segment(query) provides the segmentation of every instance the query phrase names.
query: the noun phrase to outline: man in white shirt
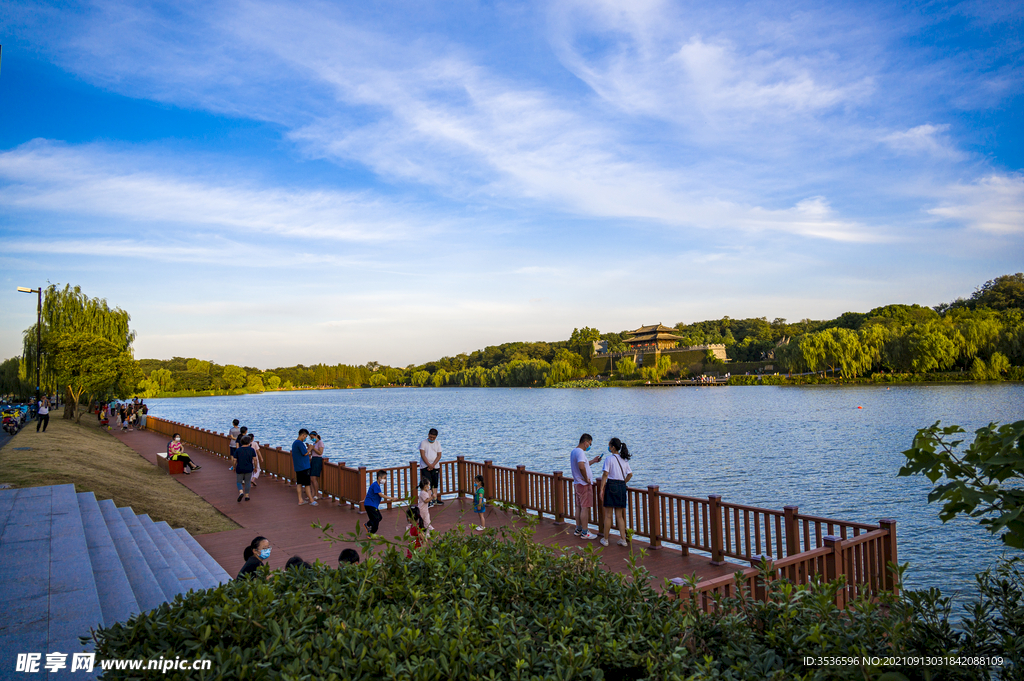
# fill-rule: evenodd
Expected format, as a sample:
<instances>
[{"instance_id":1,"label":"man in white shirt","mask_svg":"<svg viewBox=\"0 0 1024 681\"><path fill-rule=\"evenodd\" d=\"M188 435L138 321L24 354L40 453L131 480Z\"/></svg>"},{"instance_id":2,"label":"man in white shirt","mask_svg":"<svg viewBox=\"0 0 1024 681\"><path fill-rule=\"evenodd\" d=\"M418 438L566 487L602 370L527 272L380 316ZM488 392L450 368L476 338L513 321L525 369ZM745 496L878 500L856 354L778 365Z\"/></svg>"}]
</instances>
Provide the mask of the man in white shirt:
<instances>
[{"instance_id":1,"label":"man in white shirt","mask_svg":"<svg viewBox=\"0 0 1024 681\"><path fill-rule=\"evenodd\" d=\"M443 501L441 501L439 485L440 481L440 462L442 451L441 446L437 441L438 433L437 429L431 428L428 433L428 438L420 442L419 449L420 457L419 468L421 481L425 479L429 481L433 489L437 494L437 502L431 502L429 506L443 505Z\"/></svg>"},{"instance_id":2,"label":"man in white shirt","mask_svg":"<svg viewBox=\"0 0 1024 681\"><path fill-rule=\"evenodd\" d=\"M589 531L588 509L593 507L593 477L589 466L599 461L603 458L601 454L590 460L586 453L592 445L592 437L585 433L581 436L578 446L572 450L570 458L570 467L573 477L573 483L576 511L576 528L573 535L582 539L595 539L596 535Z\"/></svg>"}]
</instances>

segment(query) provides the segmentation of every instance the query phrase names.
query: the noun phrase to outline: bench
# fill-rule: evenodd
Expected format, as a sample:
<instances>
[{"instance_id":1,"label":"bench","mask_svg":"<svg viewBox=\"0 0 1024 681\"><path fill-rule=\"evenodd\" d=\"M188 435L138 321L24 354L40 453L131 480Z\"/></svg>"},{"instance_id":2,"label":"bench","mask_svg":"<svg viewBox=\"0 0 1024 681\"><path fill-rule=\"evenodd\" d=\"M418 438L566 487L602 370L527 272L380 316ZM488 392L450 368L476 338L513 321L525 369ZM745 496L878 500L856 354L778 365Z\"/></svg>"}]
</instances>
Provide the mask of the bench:
<instances>
[{"instance_id":1,"label":"bench","mask_svg":"<svg viewBox=\"0 0 1024 681\"><path fill-rule=\"evenodd\" d=\"M184 472L184 462L172 460L168 460L166 452L161 452L156 456L158 457L157 462L159 467L170 475L183 474Z\"/></svg>"}]
</instances>

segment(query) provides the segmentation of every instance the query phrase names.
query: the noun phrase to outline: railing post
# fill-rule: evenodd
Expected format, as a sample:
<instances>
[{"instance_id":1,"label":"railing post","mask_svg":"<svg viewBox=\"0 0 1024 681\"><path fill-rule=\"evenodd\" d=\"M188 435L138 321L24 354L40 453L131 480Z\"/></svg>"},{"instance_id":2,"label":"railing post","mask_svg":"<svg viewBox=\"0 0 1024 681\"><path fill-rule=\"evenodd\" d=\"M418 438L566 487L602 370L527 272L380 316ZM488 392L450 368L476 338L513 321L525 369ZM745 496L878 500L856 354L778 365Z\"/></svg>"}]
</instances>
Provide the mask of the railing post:
<instances>
[{"instance_id":1,"label":"railing post","mask_svg":"<svg viewBox=\"0 0 1024 681\"><path fill-rule=\"evenodd\" d=\"M760 601L767 601L767 595L766 586L761 578L760 569L764 558L759 555L753 555L750 560L750 566L759 570L758 574L752 575L751 590L751 596Z\"/></svg>"},{"instance_id":2,"label":"railing post","mask_svg":"<svg viewBox=\"0 0 1024 681\"><path fill-rule=\"evenodd\" d=\"M596 523L598 526L598 532L603 539L608 539L610 528L605 526L605 518L603 502L603 489L600 483L600 479L593 481L593 493L594 501L593 510L596 516Z\"/></svg>"},{"instance_id":3,"label":"railing post","mask_svg":"<svg viewBox=\"0 0 1024 681\"><path fill-rule=\"evenodd\" d=\"M724 562L723 537L723 529L721 509L721 495L709 495L709 512L711 528L711 565L722 565Z\"/></svg>"},{"instance_id":4,"label":"railing post","mask_svg":"<svg viewBox=\"0 0 1024 681\"><path fill-rule=\"evenodd\" d=\"M659 487L658 485L648 485L648 525L650 544L650 549L657 549L661 548L661 518L660 511L661 509Z\"/></svg>"},{"instance_id":5,"label":"railing post","mask_svg":"<svg viewBox=\"0 0 1024 681\"><path fill-rule=\"evenodd\" d=\"M458 498L460 499L464 498L466 493L470 488L467 479L467 467L465 461L465 457L460 455L461 456L457 456L457 470L458 492Z\"/></svg>"},{"instance_id":6,"label":"railing post","mask_svg":"<svg viewBox=\"0 0 1024 681\"><path fill-rule=\"evenodd\" d=\"M879 527L888 531L888 536L884 539L882 551L884 576L883 579L883 586L885 590L896 593L898 589L898 584L896 580L896 576L889 570L889 563L898 564L897 555L896 520L889 518L880 519Z\"/></svg>"},{"instance_id":7,"label":"railing post","mask_svg":"<svg viewBox=\"0 0 1024 681\"><path fill-rule=\"evenodd\" d=\"M525 513L527 496L526 491L526 470L525 465L517 465L514 474L514 483L515 503L519 508L521 513Z\"/></svg>"},{"instance_id":8,"label":"railing post","mask_svg":"<svg viewBox=\"0 0 1024 681\"><path fill-rule=\"evenodd\" d=\"M787 556L791 556L801 552L800 545L799 523L796 517L798 513L798 506L784 506L784 522L786 537L786 546Z\"/></svg>"},{"instance_id":9,"label":"railing post","mask_svg":"<svg viewBox=\"0 0 1024 681\"><path fill-rule=\"evenodd\" d=\"M420 481L419 478L419 474L418 461L409 461L410 477L410 492L412 499L411 503L414 505L417 503L418 487Z\"/></svg>"},{"instance_id":10,"label":"railing post","mask_svg":"<svg viewBox=\"0 0 1024 681\"><path fill-rule=\"evenodd\" d=\"M843 554L843 542L841 538L829 535L823 538L823 543L825 547L829 549L829 553L825 555L825 577L828 582L836 581L845 570L845 564ZM836 606L841 609L845 608L846 600L846 590L848 585L844 584L842 588L837 591L836 596Z\"/></svg>"},{"instance_id":11,"label":"railing post","mask_svg":"<svg viewBox=\"0 0 1024 681\"><path fill-rule=\"evenodd\" d=\"M493 499L497 498L496 489L496 474L494 469L492 460L485 460L484 465L484 473L483 473L486 495L488 499Z\"/></svg>"},{"instance_id":12,"label":"railing post","mask_svg":"<svg viewBox=\"0 0 1024 681\"><path fill-rule=\"evenodd\" d=\"M359 479L358 488L359 492L358 497L358 513L365 514L365 510L364 503L367 491L367 471L364 465L358 468Z\"/></svg>"},{"instance_id":13,"label":"railing post","mask_svg":"<svg viewBox=\"0 0 1024 681\"><path fill-rule=\"evenodd\" d=\"M555 471L553 474L552 486L553 484L552 495L554 510L554 525L564 525L565 511L566 507L564 495L564 480L562 471Z\"/></svg>"}]
</instances>

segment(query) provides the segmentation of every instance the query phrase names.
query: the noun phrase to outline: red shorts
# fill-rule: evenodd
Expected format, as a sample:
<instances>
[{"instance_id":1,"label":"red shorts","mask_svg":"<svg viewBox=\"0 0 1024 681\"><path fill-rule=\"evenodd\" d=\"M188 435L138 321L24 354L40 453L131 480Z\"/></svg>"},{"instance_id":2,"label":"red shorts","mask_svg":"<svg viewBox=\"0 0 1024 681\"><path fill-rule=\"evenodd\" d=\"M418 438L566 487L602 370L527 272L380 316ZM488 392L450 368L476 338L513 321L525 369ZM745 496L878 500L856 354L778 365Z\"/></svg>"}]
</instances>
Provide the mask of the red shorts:
<instances>
[{"instance_id":1,"label":"red shorts","mask_svg":"<svg viewBox=\"0 0 1024 681\"><path fill-rule=\"evenodd\" d=\"M589 508L593 507L593 486L590 484L582 485L573 483L573 487L575 496L575 500L577 508Z\"/></svg>"}]
</instances>

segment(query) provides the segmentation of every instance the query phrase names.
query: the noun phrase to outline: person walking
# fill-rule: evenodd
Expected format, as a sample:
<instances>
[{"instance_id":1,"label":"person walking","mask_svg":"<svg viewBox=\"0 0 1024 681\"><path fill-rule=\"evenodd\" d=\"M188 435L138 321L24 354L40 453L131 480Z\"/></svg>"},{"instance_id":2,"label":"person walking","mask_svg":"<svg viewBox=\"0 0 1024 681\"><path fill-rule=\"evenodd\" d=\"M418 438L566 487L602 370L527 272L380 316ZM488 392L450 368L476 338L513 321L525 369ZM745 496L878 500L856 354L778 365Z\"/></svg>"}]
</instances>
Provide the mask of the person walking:
<instances>
[{"instance_id":1,"label":"person walking","mask_svg":"<svg viewBox=\"0 0 1024 681\"><path fill-rule=\"evenodd\" d=\"M255 449L251 447L252 439L252 435L245 435L242 439L239 446L235 451L236 463L235 467L236 477L236 485L238 489L238 495L237 502L242 502L244 493L244 501L250 501L249 495L251 483L251 478L254 468L254 461L257 455Z\"/></svg>"},{"instance_id":2,"label":"person walking","mask_svg":"<svg viewBox=\"0 0 1024 681\"><path fill-rule=\"evenodd\" d=\"M240 433L239 424L239 419L234 419L232 423L232 427L227 434L229 439L229 459L232 463L229 467L229 471L234 469L234 450L237 446L237 439Z\"/></svg>"},{"instance_id":3,"label":"person walking","mask_svg":"<svg viewBox=\"0 0 1024 681\"><path fill-rule=\"evenodd\" d=\"M302 491L305 490L311 507L319 505L313 498L310 489L310 478L309 474L310 460L305 442L308 436L308 430L304 428L299 431L297 439L293 443L291 451L297 484L298 506L308 503L302 499Z\"/></svg>"},{"instance_id":4,"label":"person walking","mask_svg":"<svg viewBox=\"0 0 1024 681\"><path fill-rule=\"evenodd\" d=\"M263 460L261 450L258 441L253 439L250 446L255 450L257 456L254 462L254 470L251 479L252 487L257 487L257 480L261 473ZM251 433L250 437L254 437Z\"/></svg>"},{"instance_id":5,"label":"person walking","mask_svg":"<svg viewBox=\"0 0 1024 681\"><path fill-rule=\"evenodd\" d=\"M312 494L315 499L320 500L320 479L323 467L323 454L325 447L322 440L316 431L310 432L310 443L309 447L310 459L310 475Z\"/></svg>"},{"instance_id":6,"label":"person walking","mask_svg":"<svg viewBox=\"0 0 1024 681\"><path fill-rule=\"evenodd\" d=\"M382 516L379 510L379 506L382 501L387 502L396 502L401 500L399 498L387 496L384 492L384 488L387 480L387 471L377 471L374 483L371 484L364 500L364 508L368 516L368 520L364 524L369 534L373 534L377 533Z\"/></svg>"},{"instance_id":7,"label":"person walking","mask_svg":"<svg viewBox=\"0 0 1024 681\"><path fill-rule=\"evenodd\" d=\"M628 462L631 457L627 445L618 438L611 438L608 447L609 456L605 459L600 486L603 490L603 525L605 529L605 535L600 542L602 546L608 546L608 537L611 531L612 512L621 538L617 542L619 546L628 546L625 513L627 498L627 484L633 474Z\"/></svg>"},{"instance_id":8,"label":"person walking","mask_svg":"<svg viewBox=\"0 0 1024 681\"><path fill-rule=\"evenodd\" d=\"M431 428L426 439L422 440L419 446L420 459L419 466L421 481L426 480L431 484L431 488L435 491L435 500L431 502L429 506L444 505L440 498L440 461L442 453L441 445L437 442L438 432L436 428Z\"/></svg>"},{"instance_id":9,"label":"person walking","mask_svg":"<svg viewBox=\"0 0 1024 681\"><path fill-rule=\"evenodd\" d=\"M572 450L570 457L570 468L573 478L573 486L576 511L576 528L573 533L575 537L588 540L596 539L596 535L589 531L589 509L593 507L593 481L590 466L599 461L603 455L599 455L592 459L588 459L587 453L592 445L592 437L585 432L580 438L577 447Z\"/></svg>"},{"instance_id":10,"label":"person walking","mask_svg":"<svg viewBox=\"0 0 1024 681\"><path fill-rule=\"evenodd\" d=\"M45 434L49 420L50 402L49 397L43 396L37 406L37 432L40 432L40 428Z\"/></svg>"}]
</instances>

